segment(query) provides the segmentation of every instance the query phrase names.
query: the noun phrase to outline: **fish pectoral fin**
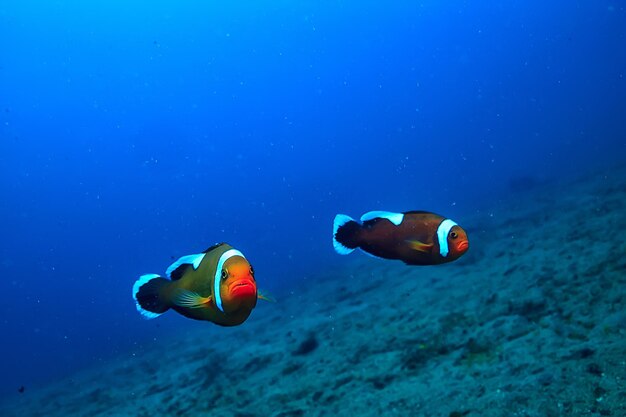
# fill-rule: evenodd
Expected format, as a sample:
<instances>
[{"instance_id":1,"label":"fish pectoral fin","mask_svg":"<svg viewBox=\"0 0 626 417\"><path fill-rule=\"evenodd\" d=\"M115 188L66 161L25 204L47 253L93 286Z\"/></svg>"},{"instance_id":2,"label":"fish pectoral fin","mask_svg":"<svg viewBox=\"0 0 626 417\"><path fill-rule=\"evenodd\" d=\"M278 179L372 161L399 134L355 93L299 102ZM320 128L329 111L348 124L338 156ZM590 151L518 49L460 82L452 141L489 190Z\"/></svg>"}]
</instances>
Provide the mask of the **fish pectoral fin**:
<instances>
[{"instance_id":1,"label":"fish pectoral fin","mask_svg":"<svg viewBox=\"0 0 626 417\"><path fill-rule=\"evenodd\" d=\"M177 292L172 301L176 305L181 307L194 308L201 308L208 307L212 301L212 297L201 297L198 293L191 291L182 289Z\"/></svg>"},{"instance_id":2,"label":"fish pectoral fin","mask_svg":"<svg viewBox=\"0 0 626 417\"><path fill-rule=\"evenodd\" d=\"M276 299L270 294L266 292L257 291L257 298L263 300L274 303L276 302Z\"/></svg>"},{"instance_id":3,"label":"fish pectoral fin","mask_svg":"<svg viewBox=\"0 0 626 417\"><path fill-rule=\"evenodd\" d=\"M426 253L430 252L433 246L433 244L426 244L418 240L406 240L406 241L411 248L418 251Z\"/></svg>"}]
</instances>

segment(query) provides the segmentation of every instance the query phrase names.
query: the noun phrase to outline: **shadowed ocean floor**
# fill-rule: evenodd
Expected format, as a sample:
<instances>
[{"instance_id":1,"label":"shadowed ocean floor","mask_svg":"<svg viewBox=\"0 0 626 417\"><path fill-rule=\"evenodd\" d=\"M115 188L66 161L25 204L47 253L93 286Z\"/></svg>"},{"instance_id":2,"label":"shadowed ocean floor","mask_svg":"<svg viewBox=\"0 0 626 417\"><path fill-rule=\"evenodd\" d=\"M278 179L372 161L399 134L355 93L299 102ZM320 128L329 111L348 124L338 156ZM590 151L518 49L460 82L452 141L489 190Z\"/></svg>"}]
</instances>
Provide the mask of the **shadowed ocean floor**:
<instances>
[{"instance_id":1,"label":"shadowed ocean floor","mask_svg":"<svg viewBox=\"0 0 626 417\"><path fill-rule=\"evenodd\" d=\"M356 254L346 257L342 270L330 270L303 285L290 296L282 295L277 304L260 304L244 327L225 329L210 325L151 351L136 351L43 388L33 389L9 399L0 408L1 416L135 416L139 417L178 416L258 417L341 416L626 416L626 239L626 167L596 174L573 183L539 185L529 190L517 191L507 203L460 220L470 235L471 252L453 264L434 267L409 267Z\"/></svg>"}]
</instances>

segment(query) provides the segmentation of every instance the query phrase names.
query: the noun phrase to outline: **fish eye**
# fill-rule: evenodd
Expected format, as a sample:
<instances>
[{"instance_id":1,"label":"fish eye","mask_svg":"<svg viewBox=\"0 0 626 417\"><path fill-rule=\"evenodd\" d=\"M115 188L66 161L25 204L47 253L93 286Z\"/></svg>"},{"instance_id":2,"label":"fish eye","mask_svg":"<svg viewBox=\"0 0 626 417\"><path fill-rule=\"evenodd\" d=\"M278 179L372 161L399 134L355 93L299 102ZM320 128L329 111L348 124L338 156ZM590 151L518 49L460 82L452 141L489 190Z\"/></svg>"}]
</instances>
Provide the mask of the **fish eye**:
<instances>
[{"instance_id":1,"label":"fish eye","mask_svg":"<svg viewBox=\"0 0 626 417\"><path fill-rule=\"evenodd\" d=\"M456 239L458 236L458 234L456 232L452 231L451 233L450 231L450 236L452 239Z\"/></svg>"},{"instance_id":2,"label":"fish eye","mask_svg":"<svg viewBox=\"0 0 626 417\"><path fill-rule=\"evenodd\" d=\"M228 277L228 273L227 269L223 268L225 269L222 269L221 275L221 279L224 280Z\"/></svg>"}]
</instances>

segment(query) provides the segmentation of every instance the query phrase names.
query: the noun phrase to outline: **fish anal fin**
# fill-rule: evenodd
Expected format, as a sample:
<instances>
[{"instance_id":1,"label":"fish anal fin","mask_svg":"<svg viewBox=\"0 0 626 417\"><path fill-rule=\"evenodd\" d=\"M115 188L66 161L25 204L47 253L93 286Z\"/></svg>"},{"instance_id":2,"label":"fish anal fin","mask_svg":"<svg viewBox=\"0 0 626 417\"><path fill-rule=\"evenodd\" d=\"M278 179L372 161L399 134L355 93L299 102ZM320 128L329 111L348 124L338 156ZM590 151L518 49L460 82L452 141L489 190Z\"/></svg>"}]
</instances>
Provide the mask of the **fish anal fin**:
<instances>
[{"instance_id":1,"label":"fish anal fin","mask_svg":"<svg viewBox=\"0 0 626 417\"><path fill-rule=\"evenodd\" d=\"M190 308L206 308L210 306L212 302L212 297L201 297L198 293L188 290L182 289L177 291L175 296L173 297L172 302L175 306Z\"/></svg>"},{"instance_id":2,"label":"fish anal fin","mask_svg":"<svg viewBox=\"0 0 626 417\"><path fill-rule=\"evenodd\" d=\"M413 249L419 251L419 252L428 253L430 252L433 246L433 244L427 244L422 242L418 240L406 240L407 244Z\"/></svg>"}]
</instances>

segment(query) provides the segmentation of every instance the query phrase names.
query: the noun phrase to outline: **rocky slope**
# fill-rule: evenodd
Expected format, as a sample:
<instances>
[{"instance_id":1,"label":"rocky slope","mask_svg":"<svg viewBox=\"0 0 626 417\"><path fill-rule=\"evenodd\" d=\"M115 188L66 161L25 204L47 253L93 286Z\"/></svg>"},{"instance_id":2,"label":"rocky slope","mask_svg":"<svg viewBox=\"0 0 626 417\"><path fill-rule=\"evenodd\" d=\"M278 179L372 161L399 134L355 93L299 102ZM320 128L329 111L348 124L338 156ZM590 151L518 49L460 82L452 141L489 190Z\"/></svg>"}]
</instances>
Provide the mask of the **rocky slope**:
<instances>
[{"instance_id":1,"label":"rocky slope","mask_svg":"<svg viewBox=\"0 0 626 417\"><path fill-rule=\"evenodd\" d=\"M36 392L28 392L0 410L2 416L126 416L149 417L165 416L276 417L323 416L530 416L626 416L626 193L626 169L600 173L575 183L546 185L514 195L510 201L460 220L471 236L471 252L453 264L434 267L409 267L400 263L351 254L342 270L329 270L280 299L279 303L260 305L246 325L231 330L208 326L158 350L136 352L99 368L87 370Z\"/></svg>"}]
</instances>

